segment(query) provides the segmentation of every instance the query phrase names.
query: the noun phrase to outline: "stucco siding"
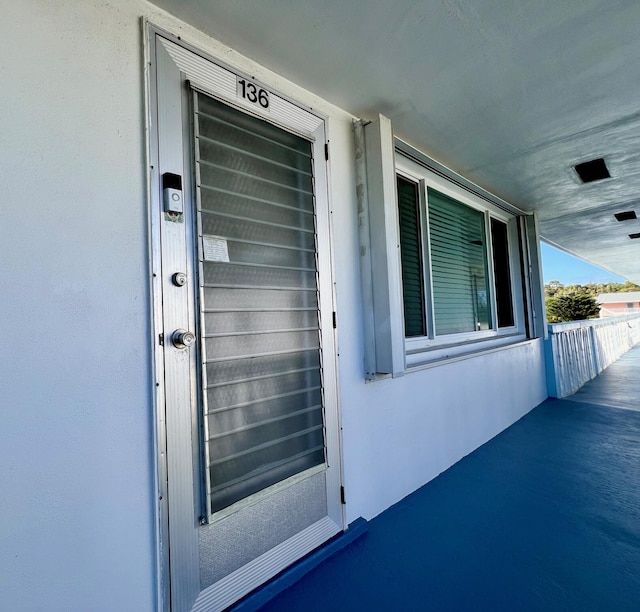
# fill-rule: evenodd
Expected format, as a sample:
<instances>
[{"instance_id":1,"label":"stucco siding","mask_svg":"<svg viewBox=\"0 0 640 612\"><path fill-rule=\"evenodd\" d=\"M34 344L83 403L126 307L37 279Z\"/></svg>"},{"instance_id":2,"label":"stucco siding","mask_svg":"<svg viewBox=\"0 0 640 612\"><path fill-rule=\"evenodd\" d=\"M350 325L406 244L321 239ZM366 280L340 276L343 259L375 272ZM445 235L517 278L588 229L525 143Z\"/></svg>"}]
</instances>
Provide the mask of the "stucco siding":
<instances>
[{"instance_id":1,"label":"stucco siding","mask_svg":"<svg viewBox=\"0 0 640 612\"><path fill-rule=\"evenodd\" d=\"M3 2L3 35L0 42L0 69L2 220L0 227L4 280L0 298L3 334L0 385L2 424L0 428L1 498L0 607L7 610L152 610L155 606L155 531L152 493L154 485L147 238L144 168L144 128L140 2L26 2Z\"/></svg>"},{"instance_id":2,"label":"stucco siding","mask_svg":"<svg viewBox=\"0 0 640 612\"><path fill-rule=\"evenodd\" d=\"M361 385L354 382L344 386L343 409L345 466L349 521L361 516L372 518L430 480L522 417L546 398L544 361L542 341L536 340L527 343L449 364L407 374L403 377Z\"/></svg>"}]
</instances>

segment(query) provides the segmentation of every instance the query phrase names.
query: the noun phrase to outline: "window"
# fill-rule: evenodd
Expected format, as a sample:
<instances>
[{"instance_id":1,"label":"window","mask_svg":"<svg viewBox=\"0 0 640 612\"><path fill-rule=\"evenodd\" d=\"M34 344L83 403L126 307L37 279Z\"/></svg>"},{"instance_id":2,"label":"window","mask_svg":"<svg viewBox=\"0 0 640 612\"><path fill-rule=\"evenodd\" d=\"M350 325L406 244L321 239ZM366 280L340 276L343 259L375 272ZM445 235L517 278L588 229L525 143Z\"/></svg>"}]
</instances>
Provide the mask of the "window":
<instances>
[{"instance_id":1,"label":"window","mask_svg":"<svg viewBox=\"0 0 640 612\"><path fill-rule=\"evenodd\" d=\"M396 160L397 174L396 180L405 343L408 365L433 358L441 358L469 351L463 347L475 342L500 343L523 334L521 313L522 293L513 272L521 270L518 249L517 217L463 190L412 161L398 156Z\"/></svg>"},{"instance_id":2,"label":"window","mask_svg":"<svg viewBox=\"0 0 640 612\"><path fill-rule=\"evenodd\" d=\"M426 335L424 301L423 261L420 233L420 213L417 184L398 176L397 192L398 196L399 218L404 309L405 335L409 337L414 336L421 336Z\"/></svg>"},{"instance_id":3,"label":"window","mask_svg":"<svg viewBox=\"0 0 640 612\"><path fill-rule=\"evenodd\" d=\"M537 219L486 191L393 136L390 120L380 114L376 120L354 122L362 300L364 327L364 374L370 381L385 375L402 376L407 370L497 348L546 334Z\"/></svg>"},{"instance_id":4,"label":"window","mask_svg":"<svg viewBox=\"0 0 640 612\"><path fill-rule=\"evenodd\" d=\"M481 212L468 207L438 191L428 188L427 192L433 304L434 334L438 336L457 333L485 330L492 328L489 304L488 264L486 246L485 218Z\"/></svg>"},{"instance_id":5,"label":"window","mask_svg":"<svg viewBox=\"0 0 640 612\"><path fill-rule=\"evenodd\" d=\"M509 260L508 237L508 233L507 224L491 217L492 250L495 280L496 296L497 318L498 328L514 326L513 298L511 288L511 277Z\"/></svg>"}]
</instances>

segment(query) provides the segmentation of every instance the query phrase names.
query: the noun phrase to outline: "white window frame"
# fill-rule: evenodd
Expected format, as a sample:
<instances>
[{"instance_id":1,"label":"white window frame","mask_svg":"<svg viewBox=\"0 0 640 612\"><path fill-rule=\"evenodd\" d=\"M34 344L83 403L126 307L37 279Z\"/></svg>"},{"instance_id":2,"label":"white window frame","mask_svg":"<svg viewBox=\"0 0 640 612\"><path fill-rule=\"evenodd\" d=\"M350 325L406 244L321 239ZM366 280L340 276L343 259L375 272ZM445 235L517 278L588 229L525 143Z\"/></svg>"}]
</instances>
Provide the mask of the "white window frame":
<instances>
[{"instance_id":1,"label":"white window frame","mask_svg":"<svg viewBox=\"0 0 640 612\"><path fill-rule=\"evenodd\" d=\"M434 361L525 340L524 311L520 274L521 266L518 246L517 217L481 199L417 163L396 153L396 174L418 185L423 263L425 317L427 335L405 338L405 347L407 368L429 361ZM435 332L429 234L429 221L427 192L430 187L481 213L484 218L486 241L485 250L489 280L489 301L492 329L466 332L438 336ZM509 253L509 268L514 325L507 327L498 327L495 281L492 247L491 222L492 218L507 224L507 238Z\"/></svg>"},{"instance_id":2,"label":"white window frame","mask_svg":"<svg viewBox=\"0 0 640 612\"><path fill-rule=\"evenodd\" d=\"M538 225L535 213L527 213L485 190L406 143L394 137L390 120L380 114L375 120L354 120L355 161L364 341L364 377L371 381L389 376L398 377L412 370L435 366L448 361L468 358L539 338L546 338L547 330L545 318ZM420 187L422 201L426 202L426 189L431 187L483 213L485 218L487 242L487 265L490 276L493 321L497 321L491 233L490 222L491 218L507 223L507 232L514 326L435 337L432 320L426 321L429 327L425 336L405 339L404 305L397 184L398 175L416 181ZM421 213L425 298L426 306L432 311L428 240L429 236L426 205L422 204Z\"/></svg>"},{"instance_id":3,"label":"white window frame","mask_svg":"<svg viewBox=\"0 0 640 612\"><path fill-rule=\"evenodd\" d=\"M521 265L518 246L517 217L481 199L417 163L397 153L395 161L397 175L417 184L419 201L423 262L423 289L427 335L405 338L406 368L429 361L439 360L485 349L497 347L526 339L525 331L522 286L520 275ZM490 315L492 328L487 330L474 331L436 336L435 329L429 236L429 222L427 192L430 187L483 214L484 219L486 240L485 250L489 280ZM497 310L495 280L492 249L491 217L507 225L510 277L514 326L497 328Z\"/></svg>"}]
</instances>

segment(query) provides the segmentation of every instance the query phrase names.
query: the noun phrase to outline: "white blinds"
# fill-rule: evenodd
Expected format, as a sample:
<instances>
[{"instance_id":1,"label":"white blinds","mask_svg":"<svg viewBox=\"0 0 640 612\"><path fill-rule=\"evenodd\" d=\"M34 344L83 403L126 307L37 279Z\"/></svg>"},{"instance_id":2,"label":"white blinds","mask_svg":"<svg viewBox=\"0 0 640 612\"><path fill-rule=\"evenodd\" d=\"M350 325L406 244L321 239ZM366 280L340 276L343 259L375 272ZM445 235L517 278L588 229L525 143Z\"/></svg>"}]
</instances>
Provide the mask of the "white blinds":
<instances>
[{"instance_id":1,"label":"white blinds","mask_svg":"<svg viewBox=\"0 0 640 612\"><path fill-rule=\"evenodd\" d=\"M435 332L438 336L448 334L491 329L484 214L477 211L429 187L428 196L430 246Z\"/></svg>"}]
</instances>

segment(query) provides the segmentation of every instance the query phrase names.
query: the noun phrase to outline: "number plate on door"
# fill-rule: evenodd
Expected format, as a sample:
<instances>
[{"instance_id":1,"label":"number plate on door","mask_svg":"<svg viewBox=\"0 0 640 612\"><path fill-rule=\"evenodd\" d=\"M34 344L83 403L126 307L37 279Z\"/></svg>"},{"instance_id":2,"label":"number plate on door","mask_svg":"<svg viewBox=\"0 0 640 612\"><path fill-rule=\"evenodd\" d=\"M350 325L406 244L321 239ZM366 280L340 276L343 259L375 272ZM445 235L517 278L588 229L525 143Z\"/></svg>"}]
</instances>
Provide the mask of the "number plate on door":
<instances>
[{"instance_id":1,"label":"number plate on door","mask_svg":"<svg viewBox=\"0 0 640 612\"><path fill-rule=\"evenodd\" d=\"M237 76L237 96L241 99L262 108L263 109L268 110L270 105L269 92L252 81Z\"/></svg>"}]
</instances>

